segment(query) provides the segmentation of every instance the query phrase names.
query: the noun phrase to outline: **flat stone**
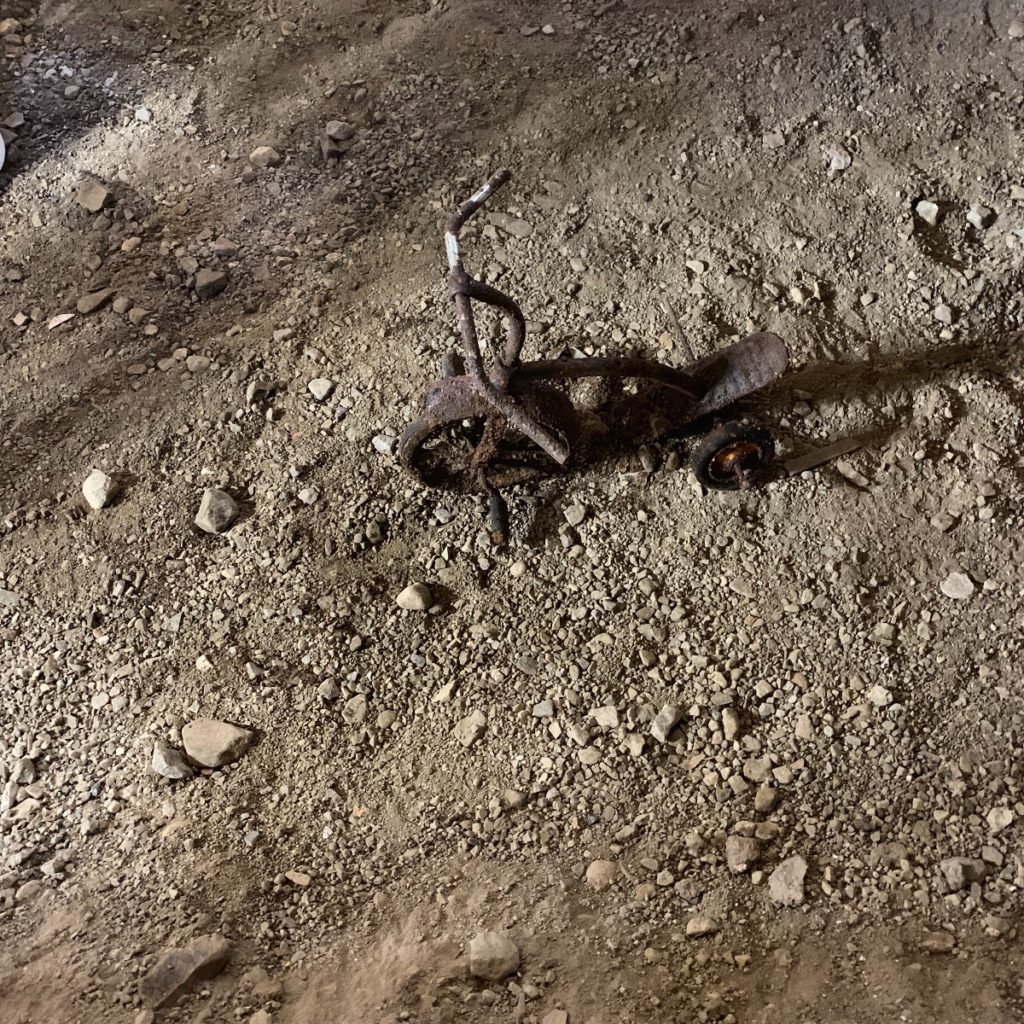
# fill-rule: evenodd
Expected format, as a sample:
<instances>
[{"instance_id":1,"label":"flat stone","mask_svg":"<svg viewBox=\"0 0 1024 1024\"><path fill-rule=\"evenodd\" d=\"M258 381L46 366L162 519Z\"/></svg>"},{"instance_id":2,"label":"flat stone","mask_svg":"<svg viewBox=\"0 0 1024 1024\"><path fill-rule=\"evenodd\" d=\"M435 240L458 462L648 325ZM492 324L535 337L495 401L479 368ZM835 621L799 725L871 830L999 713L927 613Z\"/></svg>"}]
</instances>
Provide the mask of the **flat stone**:
<instances>
[{"instance_id":1,"label":"flat stone","mask_svg":"<svg viewBox=\"0 0 1024 1024\"><path fill-rule=\"evenodd\" d=\"M184 947L169 949L158 962L140 981L139 992L144 1002L154 1010L173 1004L198 982L210 979L221 973L227 964L230 954L230 943L218 933L198 937Z\"/></svg>"},{"instance_id":2,"label":"flat stone","mask_svg":"<svg viewBox=\"0 0 1024 1024\"><path fill-rule=\"evenodd\" d=\"M104 288L81 296L76 303L76 309L81 314L90 314L102 308L106 303L110 301L114 294L113 288Z\"/></svg>"},{"instance_id":3,"label":"flat stone","mask_svg":"<svg viewBox=\"0 0 1024 1024\"><path fill-rule=\"evenodd\" d=\"M595 891L601 891L607 888L613 883L618 872L618 867L614 861L599 859L593 861L587 868L585 874L585 881L588 886Z\"/></svg>"},{"instance_id":4,"label":"flat stone","mask_svg":"<svg viewBox=\"0 0 1024 1024\"><path fill-rule=\"evenodd\" d=\"M105 207L111 200L111 193L98 182L90 179L83 182L77 188L75 197L77 204L89 212L97 213Z\"/></svg>"},{"instance_id":5,"label":"flat stone","mask_svg":"<svg viewBox=\"0 0 1024 1024\"><path fill-rule=\"evenodd\" d=\"M499 212L490 214L490 222L502 231L517 238L525 238L531 236L534 227L527 221Z\"/></svg>"},{"instance_id":6,"label":"flat stone","mask_svg":"<svg viewBox=\"0 0 1024 1024\"><path fill-rule=\"evenodd\" d=\"M198 297L203 300L210 299L224 291L228 282L228 276L225 271L209 268L202 268L195 274L194 289Z\"/></svg>"},{"instance_id":7,"label":"flat stone","mask_svg":"<svg viewBox=\"0 0 1024 1024\"><path fill-rule=\"evenodd\" d=\"M590 711L590 717L600 729L611 730L618 728L619 723L619 716L617 708L613 705L603 706L604 707L595 708Z\"/></svg>"},{"instance_id":8,"label":"flat stone","mask_svg":"<svg viewBox=\"0 0 1024 1024\"><path fill-rule=\"evenodd\" d=\"M782 862L775 868L769 877L769 893L773 902L782 906L800 906L804 900L804 882L807 870L807 863L802 856L793 856Z\"/></svg>"},{"instance_id":9,"label":"flat stone","mask_svg":"<svg viewBox=\"0 0 1024 1024\"><path fill-rule=\"evenodd\" d=\"M98 469L93 469L82 484L82 492L87 502L92 509L99 510L108 506L118 494L119 486L116 481Z\"/></svg>"},{"instance_id":10,"label":"flat stone","mask_svg":"<svg viewBox=\"0 0 1024 1024\"><path fill-rule=\"evenodd\" d=\"M151 763L152 770L160 776L174 780L190 779L194 773L192 768L187 762L181 752L162 739L157 739L154 744Z\"/></svg>"},{"instance_id":11,"label":"flat stone","mask_svg":"<svg viewBox=\"0 0 1024 1024\"><path fill-rule=\"evenodd\" d=\"M660 710L651 725L651 735L661 743L665 743L674 728L683 716L683 710L680 706L673 703L666 703Z\"/></svg>"},{"instance_id":12,"label":"flat stone","mask_svg":"<svg viewBox=\"0 0 1024 1024\"><path fill-rule=\"evenodd\" d=\"M207 768L217 768L236 761L246 750L254 738L252 732L227 722L210 719L199 718L188 723L181 730L182 740L186 754L192 762Z\"/></svg>"},{"instance_id":13,"label":"flat stone","mask_svg":"<svg viewBox=\"0 0 1024 1024\"><path fill-rule=\"evenodd\" d=\"M432 606L433 600L429 587L423 583L415 583L408 586L397 595L396 600L397 605L404 610L411 611L425 612Z\"/></svg>"},{"instance_id":14,"label":"flat stone","mask_svg":"<svg viewBox=\"0 0 1024 1024\"><path fill-rule=\"evenodd\" d=\"M281 164L283 159L280 153L272 147L268 146L260 146L253 150L249 156L249 161L252 166L262 168L275 167Z\"/></svg>"},{"instance_id":15,"label":"flat stone","mask_svg":"<svg viewBox=\"0 0 1024 1024\"><path fill-rule=\"evenodd\" d=\"M308 382L307 386L309 391L316 400L321 402L327 399L334 389L334 384L331 380L324 378L316 378Z\"/></svg>"},{"instance_id":16,"label":"flat stone","mask_svg":"<svg viewBox=\"0 0 1024 1024\"><path fill-rule=\"evenodd\" d=\"M1017 39L1024 38L1024 18L1013 18L1008 27L1007 33L1010 38Z\"/></svg>"},{"instance_id":17,"label":"flat stone","mask_svg":"<svg viewBox=\"0 0 1024 1024\"><path fill-rule=\"evenodd\" d=\"M685 929L687 937L694 938L698 938L712 936L716 934L720 931L720 925L709 916L699 915L688 919Z\"/></svg>"},{"instance_id":18,"label":"flat stone","mask_svg":"<svg viewBox=\"0 0 1024 1024\"><path fill-rule=\"evenodd\" d=\"M210 533L221 533L225 531L231 526L238 514L238 506L234 499L226 492L217 488L208 488L204 491L195 520L195 525L205 532Z\"/></svg>"},{"instance_id":19,"label":"flat stone","mask_svg":"<svg viewBox=\"0 0 1024 1024\"><path fill-rule=\"evenodd\" d=\"M489 981L499 981L518 970L520 965L520 952L518 947L506 934L492 931L478 933L469 943L469 968L472 975L478 978Z\"/></svg>"},{"instance_id":20,"label":"flat stone","mask_svg":"<svg viewBox=\"0 0 1024 1024\"><path fill-rule=\"evenodd\" d=\"M932 932L925 932L920 941L920 947L931 954L941 954L951 952L955 945L955 936L949 932L940 930Z\"/></svg>"}]
</instances>

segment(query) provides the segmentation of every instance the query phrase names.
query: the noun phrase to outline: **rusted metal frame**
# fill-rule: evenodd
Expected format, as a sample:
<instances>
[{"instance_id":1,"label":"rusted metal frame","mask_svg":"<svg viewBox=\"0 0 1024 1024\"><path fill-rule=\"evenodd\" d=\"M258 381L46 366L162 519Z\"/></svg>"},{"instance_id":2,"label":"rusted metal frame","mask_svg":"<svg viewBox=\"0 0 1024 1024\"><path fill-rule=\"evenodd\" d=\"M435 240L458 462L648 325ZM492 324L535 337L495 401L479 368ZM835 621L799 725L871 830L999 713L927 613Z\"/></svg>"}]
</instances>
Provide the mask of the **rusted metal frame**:
<instances>
[{"instance_id":1,"label":"rusted metal frame","mask_svg":"<svg viewBox=\"0 0 1024 1024\"><path fill-rule=\"evenodd\" d=\"M461 287L472 300L480 301L498 308L503 311L508 321L508 330L505 344L497 359L496 364L491 373L492 382L498 390L506 390L512 373L519 364L520 355L525 341L525 318L519 306L513 299L492 286L468 277Z\"/></svg>"},{"instance_id":2,"label":"rusted metal frame","mask_svg":"<svg viewBox=\"0 0 1024 1024\"><path fill-rule=\"evenodd\" d=\"M477 282L472 283L462 263L458 239L459 232L465 223L495 191L508 181L511 172L504 170L495 175L454 213L447 220L445 237L446 253L450 269L449 290L453 297L467 361L467 371L473 382L474 387L495 412L501 415L515 428L535 442L558 464L564 464L569 458L568 447L547 431L537 422L522 412L518 405L501 392L485 374L471 304L471 295ZM496 293L489 298L494 298L502 293Z\"/></svg>"},{"instance_id":3,"label":"rusted metal frame","mask_svg":"<svg viewBox=\"0 0 1024 1024\"><path fill-rule=\"evenodd\" d=\"M518 368L515 375L518 381L534 380L571 379L608 376L647 379L679 391L694 401L700 400L707 389L689 374L670 366L652 360L636 357L592 357L594 358L533 360L522 363Z\"/></svg>"},{"instance_id":4,"label":"rusted metal frame","mask_svg":"<svg viewBox=\"0 0 1024 1024\"><path fill-rule=\"evenodd\" d=\"M484 372L471 304L471 297L477 282L471 282L460 264L451 272L449 290L453 296L467 361L467 372L471 378L474 388L495 412L503 416L512 426L535 442L558 464L564 464L569 458L569 449L533 419L524 413L518 405L498 389Z\"/></svg>"}]
</instances>

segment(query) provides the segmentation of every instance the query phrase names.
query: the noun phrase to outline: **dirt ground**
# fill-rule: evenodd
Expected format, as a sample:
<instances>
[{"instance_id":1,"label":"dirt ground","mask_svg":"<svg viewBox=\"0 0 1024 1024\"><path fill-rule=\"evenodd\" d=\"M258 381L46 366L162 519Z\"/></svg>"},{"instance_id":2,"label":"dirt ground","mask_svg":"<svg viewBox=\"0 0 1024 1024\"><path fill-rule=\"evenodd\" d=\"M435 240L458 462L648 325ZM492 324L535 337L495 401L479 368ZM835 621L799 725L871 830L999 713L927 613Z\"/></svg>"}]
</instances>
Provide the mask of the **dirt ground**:
<instances>
[{"instance_id":1,"label":"dirt ground","mask_svg":"<svg viewBox=\"0 0 1024 1024\"><path fill-rule=\"evenodd\" d=\"M180 1021L273 1024L522 1021L532 1024L722 1021L738 1024L958 1024L1024 1021L1024 686L1021 681L1024 394L1024 10L1002 0L499 3L495 0L212 0L208 3L0 0L0 121L7 146L0 206L0 1024ZM464 233L466 266L523 305L529 356L629 353L686 361L659 299L669 297L698 355L762 329L787 340L791 372L738 411L773 430L781 468L763 488L704 492L688 467L694 437L670 438L510 489L511 544L491 544L481 497L426 488L399 466L394 445L458 337L444 282L443 217L501 166L514 177ZM229 960L155 1008L145 980L173 949L214 933L227 940ZM194 754L197 719L244 728L230 763L205 768ZM470 940L493 930L513 940L520 960L489 980L471 965ZM204 488L224 489L238 506L229 529L207 534L194 525ZM794 458L846 437L854 450L805 472L784 471ZM105 508L90 508L82 484L98 468L118 489ZM396 595L424 583L429 611L402 609ZM481 311L481 337L492 344L500 325ZM330 121L338 143L329 160L319 144Z\"/></svg>"}]
</instances>

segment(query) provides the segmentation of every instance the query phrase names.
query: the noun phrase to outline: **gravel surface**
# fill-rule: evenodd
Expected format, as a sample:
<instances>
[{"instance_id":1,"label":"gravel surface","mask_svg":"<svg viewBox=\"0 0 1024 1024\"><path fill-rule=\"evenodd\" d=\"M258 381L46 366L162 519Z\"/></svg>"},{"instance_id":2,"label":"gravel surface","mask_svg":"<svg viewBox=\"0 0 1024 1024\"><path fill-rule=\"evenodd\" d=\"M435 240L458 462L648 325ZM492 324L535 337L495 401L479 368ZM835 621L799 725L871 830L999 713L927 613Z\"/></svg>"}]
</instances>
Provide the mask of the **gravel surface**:
<instances>
[{"instance_id":1,"label":"gravel surface","mask_svg":"<svg viewBox=\"0 0 1024 1024\"><path fill-rule=\"evenodd\" d=\"M1024 1021L1020 919L1024 881L1024 687L1020 684L1024 383L1024 21L1010 2L490 2L39 3L9 0L0 8L3 237L0 242L0 1021L375 1022L525 1021L529 1024ZM783 470L761 490L705 494L687 467L693 437L661 443L508 493L514 531L507 551L491 545L480 498L425 489L398 467L395 443L457 336L444 282L441 218L502 165L515 177L464 233L466 265L523 305L529 355L637 353L683 364L666 297L698 356L760 329L780 334L793 352L792 372L741 410L773 431ZM482 313L481 337L493 343L500 326Z\"/></svg>"}]
</instances>

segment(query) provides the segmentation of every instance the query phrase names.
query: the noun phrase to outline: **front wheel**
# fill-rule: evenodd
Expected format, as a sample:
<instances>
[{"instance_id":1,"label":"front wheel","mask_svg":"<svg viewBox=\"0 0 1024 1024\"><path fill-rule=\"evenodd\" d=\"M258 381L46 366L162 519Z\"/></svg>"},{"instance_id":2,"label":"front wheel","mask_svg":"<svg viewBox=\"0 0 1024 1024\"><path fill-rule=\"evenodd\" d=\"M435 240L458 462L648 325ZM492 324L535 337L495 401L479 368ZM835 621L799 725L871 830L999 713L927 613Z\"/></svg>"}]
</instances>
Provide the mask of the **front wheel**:
<instances>
[{"instance_id":1,"label":"front wheel","mask_svg":"<svg viewBox=\"0 0 1024 1024\"><path fill-rule=\"evenodd\" d=\"M716 490L733 490L744 489L763 479L774 457L775 445L771 435L761 428L738 422L728 422L716 428L703 439L692 456L691 465L697 479L705 487Z\"/></svg>"}]
</instances>

